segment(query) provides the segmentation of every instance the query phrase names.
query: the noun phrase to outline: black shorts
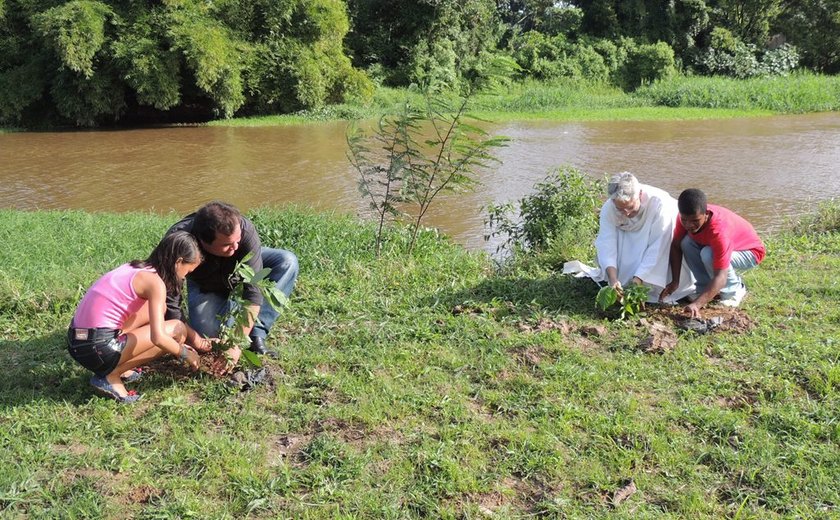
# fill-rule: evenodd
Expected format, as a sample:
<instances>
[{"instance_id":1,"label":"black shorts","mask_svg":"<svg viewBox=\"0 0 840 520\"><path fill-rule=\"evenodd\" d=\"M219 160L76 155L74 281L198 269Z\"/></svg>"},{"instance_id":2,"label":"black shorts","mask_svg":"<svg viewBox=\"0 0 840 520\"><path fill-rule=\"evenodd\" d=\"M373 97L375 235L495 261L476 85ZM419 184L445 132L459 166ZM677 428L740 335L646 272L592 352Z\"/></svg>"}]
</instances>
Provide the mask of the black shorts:
<instances>
[{"instance_id":1,"label":"black shorts","mask_svg":"<svg viewBox=\"0 0 840 520\"><path fill-rule=\"evenodd\" d=\"M112 372L118 364L127 340L127 336L118 330L106 328L92 328L88 329L69 327L68 332L68 351L71 357L84 367L99 376L103 377Z\"/></svg>"}]
</instances>

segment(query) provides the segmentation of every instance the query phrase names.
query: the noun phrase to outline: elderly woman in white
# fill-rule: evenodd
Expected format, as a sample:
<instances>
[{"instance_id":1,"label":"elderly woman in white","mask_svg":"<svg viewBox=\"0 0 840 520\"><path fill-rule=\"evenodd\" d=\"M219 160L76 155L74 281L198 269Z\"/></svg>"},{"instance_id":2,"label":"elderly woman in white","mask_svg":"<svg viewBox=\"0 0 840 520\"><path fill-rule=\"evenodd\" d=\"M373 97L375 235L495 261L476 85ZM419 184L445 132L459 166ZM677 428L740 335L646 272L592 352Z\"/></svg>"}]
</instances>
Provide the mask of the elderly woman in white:
<instances>
[{"instance_id":1,"label":"elderly woman in white","mask_svg":"<svg viewBox=\"0 0 840 520\"><path fill-rule=\"evenodd\" d=\"M634 175L628 172L615 174L610 180L607 189L609 198L600 210L600 227L595 243L598 263L601 269L588 273L595 281L605 281L620 292L629 282L650 286L649 302L658 301L659 295L670 280L669 257L670 246L678 213L677 201L665 191L651 186L640 184ZM689 271L682 269L679 287L666 301L673 302L694 292L694 281Z\"/></svg>"}]
</instances>

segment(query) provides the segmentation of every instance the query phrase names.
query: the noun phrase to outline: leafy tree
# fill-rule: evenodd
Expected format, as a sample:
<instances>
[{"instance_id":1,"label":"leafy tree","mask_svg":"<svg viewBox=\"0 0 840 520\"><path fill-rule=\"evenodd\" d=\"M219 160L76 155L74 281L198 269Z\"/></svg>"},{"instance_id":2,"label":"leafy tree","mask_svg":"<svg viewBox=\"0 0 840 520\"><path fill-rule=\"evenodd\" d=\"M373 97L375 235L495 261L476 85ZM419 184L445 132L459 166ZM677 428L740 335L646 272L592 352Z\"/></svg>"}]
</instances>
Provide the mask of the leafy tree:
<instances>
[{"instance_id":1,"label":"leafy tree","mask_svg":"<svg viewBox=\"0 0 840 520\"><path fill-rule=\"evenodd\" d=\"M564 2L557 2L553 0L502 0L497 3L497 9L508 31L513 35L530 31L537 31L549 35L575 35L580 27L583 16L582 10Z\"/></svg>"},{"instance_id":2,"label":"leafy tree","mask_svg":"<svg viewBox=\"0 0 840 520\"><path fill-rule=\"evenodd\" d=\"M802 64L821 72L833 74L840 72L840 0L786 0L782 2L781 11L772 27L786 35L791 42L795 44L801 52L802 58Z\"/></svg>"},{"instance_id":3,"label":"leafy tree","mask_svg":"<svg viewBox=\"0 0 840 520\"><path fill-rule=\"evenodd\" d=\"M350 28L345 5L341 0L220 0L216 2L189 0L159 2L155 0L122 1L118 0L3 0L0 35L0 122L22 123L47 121L91 126L148 108L160 111L189 109L201 117L213 114L229 118L236 112L249 113L289 111L350 99L363 101L371 97L372 85L365 75L353 68L343 48L343 38Z\"/></svg>"},{"instance_id":4,"label":"leafy tree","mask_svg":"<svg viewBox=\"0 0 840 520\"><path fill-rule=\"evenodd\" d=\"M485 67L493 60L501 29L493 0L473 0L466 2L455 0L350 0L348 4L352 15L352 30L347 39L357 66L381 68L377 75L388 85L403 86L413 83L430 83L448 87L463 87L474 72Z\"/></svg>"},{"instance_id":5,"label":"leafy tree","mask_svg":"<svg viewBox=\"0 0 840 520\"><path fill-rule=\"evenodd\" d=\"M763 47L767 41L772 23L780 13L782 0L717 0L717 5L712 20L715 25L724 27L731 31L746 43L751 43Z\"/></svg>"}]
</instances>

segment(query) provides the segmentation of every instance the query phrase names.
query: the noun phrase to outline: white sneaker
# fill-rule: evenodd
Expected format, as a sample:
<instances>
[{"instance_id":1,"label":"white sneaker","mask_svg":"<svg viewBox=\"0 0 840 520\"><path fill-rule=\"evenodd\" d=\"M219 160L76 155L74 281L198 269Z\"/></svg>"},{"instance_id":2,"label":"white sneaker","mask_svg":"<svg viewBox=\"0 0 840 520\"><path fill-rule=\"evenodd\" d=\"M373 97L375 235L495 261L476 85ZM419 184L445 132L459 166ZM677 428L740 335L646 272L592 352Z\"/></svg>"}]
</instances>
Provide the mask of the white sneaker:
<instances>
[{"instance_id":1,"label":"white sneaker","mask_svg":"<svg viewBox=\"0 0 840 520\"><path fill-rule=\"evenodd\" d=\"M732 296L721 300L720 302L723 306L732 307L738 307L747 293L745 285L741 283Z\"/></svg>"}]
</instances>

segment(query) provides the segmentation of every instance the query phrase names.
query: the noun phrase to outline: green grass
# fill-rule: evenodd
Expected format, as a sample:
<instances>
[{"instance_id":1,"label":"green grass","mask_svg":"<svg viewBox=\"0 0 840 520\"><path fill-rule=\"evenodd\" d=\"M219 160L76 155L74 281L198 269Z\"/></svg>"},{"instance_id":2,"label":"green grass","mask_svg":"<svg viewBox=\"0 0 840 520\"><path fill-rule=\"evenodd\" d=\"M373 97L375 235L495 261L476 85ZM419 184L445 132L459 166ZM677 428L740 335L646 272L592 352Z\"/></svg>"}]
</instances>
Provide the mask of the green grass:
<instances>
[{"instance_id":1,"label":"green grass","mask_svg":"<svg viewBox=\"0 0 840 520\"><path fill-rule=\"evenodd\" d=\"M64 331L82 291L100 274L124 261L145 256L176 215L0 211L0 357L0 516L14 518L478 518L494 512L496 517L633 518L830 518L840 516L840 358L838 354L840 234L769 236L767 261L746 276L751 292L743 306L757 324L748 334L683 335L676 350L659 356L637 349L643 331L632 323L604 322L594 312L595 285L534 268L497 273L488 259L424 232L413 257L406 256L407 234L391 231L381 260L371 254L373 229L348 217L264 208L252 214L268 245L291 248L301 257L301 275L289 309L279 320L271 339L282 357L269 363L276 375L275 385L235 395L221 381L174 371L154 373L136 386L145 395L137 406L124 406L92 396L85 373L64 352ZM615 508L608 499L629 478L639 491ZM584 336L580 327L605 325L603 336ZM538 324L569 324L567 332Z\"/></svg>"},{"instance_id":2,"label":"green grass","mask_svg":"<svg viewBox=\"0 0 840 520\"><path fill-rule=\"evenodd\" d=\"M719 108L745 110L764 110L779 113L798 113L835 111L840 109L840 76L821 76L808 73L800 73L787 77L754 78L746 80L718 77L680 77L642 88L634 95L655 105L675 107Z\"/></svg>"},{"instance_id":3,"label":"green grass","mask_svg":"<svg viewBox=\"0 0 840 520\"><path fill-rule=\"evenodd\" d=\"M472 112L479 117L496 121L531 120L584 121L729 119L787 113L831 111L840 109L840 77L802 73L786 77L762 78L743 80L724 78L692 77L679 76L644 87L633 93L626 93L617 87L572 80L551 82L524 81L475 98L471 106ZM306 122L351 119L371 119L388 112L407 99L419 104L423 101L415 91L379 87L371 103L365 106L341 104L284 116L271 116L214 121L209 124L221 126L252 126L296 124Z\"/></svg>"}]
</instances>

